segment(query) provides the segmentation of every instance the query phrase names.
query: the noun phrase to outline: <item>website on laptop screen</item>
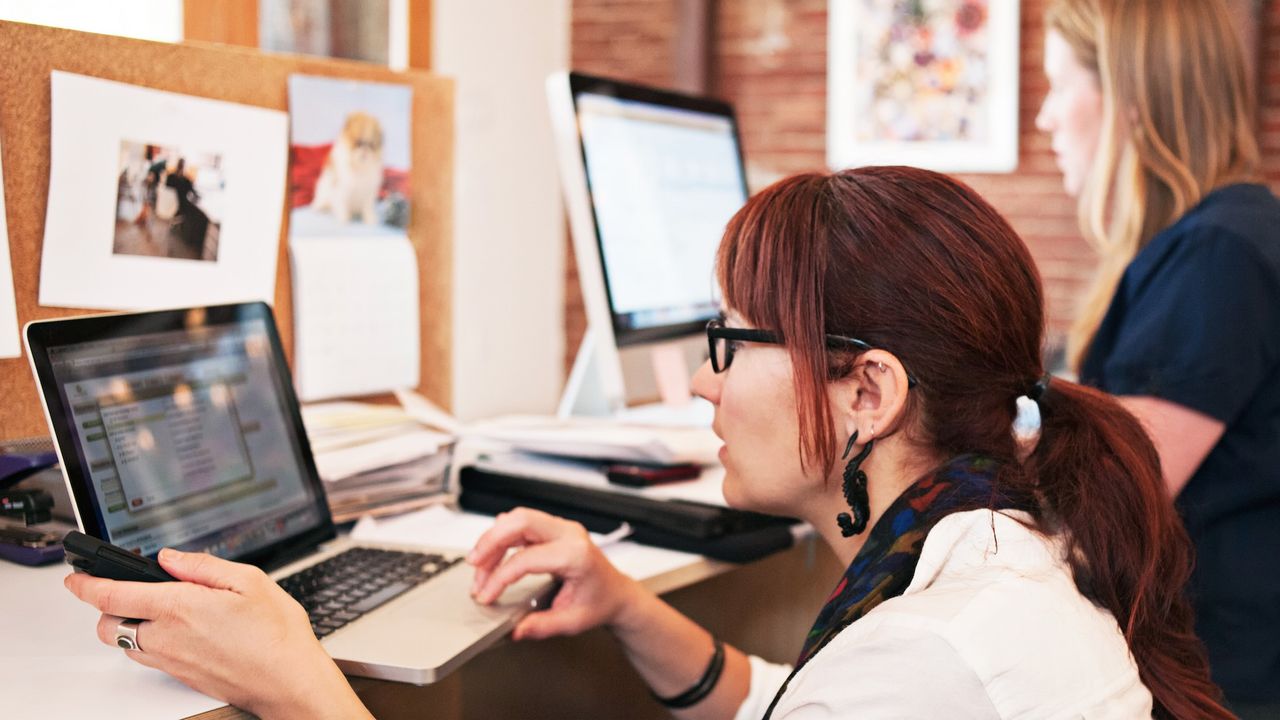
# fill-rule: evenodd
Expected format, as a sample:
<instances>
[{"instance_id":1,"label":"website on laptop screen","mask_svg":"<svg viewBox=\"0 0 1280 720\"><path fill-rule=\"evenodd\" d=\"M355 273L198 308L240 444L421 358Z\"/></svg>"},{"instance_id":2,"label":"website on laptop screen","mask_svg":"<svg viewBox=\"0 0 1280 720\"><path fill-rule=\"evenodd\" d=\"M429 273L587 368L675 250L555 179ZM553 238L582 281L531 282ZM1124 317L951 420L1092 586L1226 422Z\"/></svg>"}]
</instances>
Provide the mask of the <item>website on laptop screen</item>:
<instances>
[{"instance_id":1,"label":"website on laptop screen","mask_svg":"<svg viewBox=\"0 0 1280 720\"><path fill-rule=\"evenodd\" d=\"M49 348L50 365L74 432L81 465L88 474L101 527L113 544L151 555L166 546L237 557L323 523L290 430L288 416L274 382L273 352L265 320L249 319L240 322L81 343Z\"/></svg>"}]
</instances>

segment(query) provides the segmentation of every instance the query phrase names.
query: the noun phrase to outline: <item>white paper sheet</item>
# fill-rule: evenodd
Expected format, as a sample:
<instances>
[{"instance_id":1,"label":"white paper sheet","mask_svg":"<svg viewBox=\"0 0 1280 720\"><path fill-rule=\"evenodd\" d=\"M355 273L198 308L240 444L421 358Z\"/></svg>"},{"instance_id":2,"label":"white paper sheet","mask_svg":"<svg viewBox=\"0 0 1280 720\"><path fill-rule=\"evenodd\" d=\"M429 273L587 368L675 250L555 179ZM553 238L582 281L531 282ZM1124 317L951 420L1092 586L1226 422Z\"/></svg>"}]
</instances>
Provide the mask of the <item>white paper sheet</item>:
<instances>
[{"instance_id":1,"label":"white paper sheet","mask_svg":"<svg viewBox=\"0 0 1280 720\"><path fill-rule=\"evenodd\" d=\"M458 420L431 401L414 391L406 389L396 390L395 394L404 411L418 422L426 426L457 436L462 434L463 426Z\"/></svg>"},{"instance_id":2,"label":"white paper sheet","mask_svg":"<svg viewBox=\"0 0 1280 720\"><path fill-rule=\"evenodd\" d=\"M419 429L343 448L316 453L315 460L318 472L323 481L332 482L350 478L360 473L401 464L439 452L444 445L451 441L451 437L423 429Z\"/></svg>"},{"instance_id":3,"label":"white paper sheet","mask_svg":"<svg viewBox=\"0 0 1280 720\"><path fill-rule=\"evenodd\" d=\"M45 718L116 717L144 720L181 718L222 707L224 703L190 689L172 677L134 662L117 648L102 643L94 634L99 612L78 600L61 583L70 570L64 564L33 568L0 561L0 588L4 588L4 614L9 621L5 643L0 643L0 674L5 692L1 706L5 718Z\"/></svg>"},{"instance_id":4,"label":"white paper sheet","mask_svg":"<svg viewBox=\"0 0 1280 720\"><path fill-rule=\"evenodd\" d=\"M288 116L276 111L166 92L57 71L52 73L51 171L39 295L42 306L140 310L252 300L273 301L281 215L285 198ZM202 209L217 229L213 240L206 240L205 259L188 259L120 250L116 244L123 213L142 221L142 197L123 202L130 173L124 168L126 144L176 148L216 160L195 183L211 180L218 184L213 190L205 189ZM171 199L178 194L162 186L159 191ZM159 201L153 216L167 214ZM206 251L211 243L214 257Z\"/></svg>"},{"instance_id":5,"label":"white paper sheet","mask_svg":"<svg viewBox=\"0 0 1280 720\"><path fill-rule=\"evenodd\" d=\"M294 298L295 381L301 400L308 401L343 396L364 395L418 385L420 348L417 261L414 249L405 237L313 238L291 241L290 252Z\"/></svg>"},{"instance_id":6,"label":"white paper sheet","mask_svg":"<svg viewBox=\"0 0 1280 720\"><path fill-rule=\"evenodd\" d=\"M421 425L399 407L347 401L338 401L305 405L301 409L302 418L313 452L317 454L360 445L422 429Z\"/></svg>"},{"instance_id":7,"label":"white paper sheet","mask_svg":"<svg viewBox=\"0 0 1280 720\"><path fill-rule=\"evenodd\" d=\"M0 358L11 357L19 357L21 353L9 245L9 239L7 231L7 215L4 198L3 170L0 166Z\"/></svg>"}]
</instances>

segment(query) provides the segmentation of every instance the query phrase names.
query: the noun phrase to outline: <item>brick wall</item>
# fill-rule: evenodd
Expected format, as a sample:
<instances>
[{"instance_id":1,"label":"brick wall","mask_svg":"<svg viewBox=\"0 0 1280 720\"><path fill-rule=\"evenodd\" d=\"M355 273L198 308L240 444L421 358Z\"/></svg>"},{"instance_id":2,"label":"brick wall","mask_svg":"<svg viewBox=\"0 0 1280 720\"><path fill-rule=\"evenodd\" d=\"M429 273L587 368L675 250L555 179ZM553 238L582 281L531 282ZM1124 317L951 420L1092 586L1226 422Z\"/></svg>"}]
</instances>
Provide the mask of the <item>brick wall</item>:
<instances>
[{"instance_id":1,"label":"brick wall","mask_svg":"<svg viewBox=\"0 0 1280 720\"><path fill-rule=\"evenodd\" d=\"M1263 14L1259 36L1259 66L1257 74L1260 86L1259 101L1259 129L1266 180L1274 192L1280 192L1280 3L1256 0L1264 5Z\"/></svg>"},{"instance_id":2,"label":"brick wall","mask_svg":"<svg viewBox=\"0 0 1280 720\"><path fill-rule=\"evenodd\" d=\"M827 0L708 0L715 5L713 60L710 93L733 102L738 113L753 191L786 174L825 167ZM1069 325L1078 298L1092 271L1095 256L1077 232L1074 201L1065 196L1047 137L1035 130L1034 119L1048 86L1041 69L1043 42L1042 12L1048 0L1021 1L1019 164L1014 174L960 175L1005 215L1028 244L1045 280L1051 337L1060 337ZM571 59L574 69L668 86L675 82L674 55L676 0L572 0ZM1280 4L1256 0L1235 0L1265 6L1259 37L1260 121L1267 179L1274 189L1280 188ZM586 325L571 250L566 288L566 369L570 366Z\"/></svg>"},{"instance_id":3,"label":"brick wall","mask_svg":"<svg viewBox=\"0 0 1280 720\"><path fill-rule=\"evenodd\" d=\"M674 73L673 47L676 33L676 0L572 0L570 63L573 69L588 73L629 79L634 82L666 87L672 86ZM571 242L566 242L567 251L565 293L565 376L572 366L586 328L585 310L578 283L577 267Z\"/></svg>"}]
</instances>

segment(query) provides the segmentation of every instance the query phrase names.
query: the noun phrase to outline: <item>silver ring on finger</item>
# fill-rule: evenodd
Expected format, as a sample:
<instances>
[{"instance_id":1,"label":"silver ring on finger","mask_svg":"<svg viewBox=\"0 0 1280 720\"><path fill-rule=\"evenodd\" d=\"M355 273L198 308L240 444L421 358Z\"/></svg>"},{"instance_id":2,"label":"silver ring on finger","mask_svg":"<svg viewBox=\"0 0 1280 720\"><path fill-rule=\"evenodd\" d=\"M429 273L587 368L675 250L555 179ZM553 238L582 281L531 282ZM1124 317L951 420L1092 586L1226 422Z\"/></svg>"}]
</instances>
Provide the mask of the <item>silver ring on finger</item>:
<instances>
[{"instance_id":1,"label":"silver ring on finger","mask_svg":"<svg viewBox=\"0 0 1280 720\"><path fill-rule=\"evenodd\" d=\"M139 652L144 652L143 648L140 646L138 638L138 629L143 621L135 619L124 619L117 625L116 630L115 643L121 648L125 650L135 650Z\"/></svg>"}]
</instances>

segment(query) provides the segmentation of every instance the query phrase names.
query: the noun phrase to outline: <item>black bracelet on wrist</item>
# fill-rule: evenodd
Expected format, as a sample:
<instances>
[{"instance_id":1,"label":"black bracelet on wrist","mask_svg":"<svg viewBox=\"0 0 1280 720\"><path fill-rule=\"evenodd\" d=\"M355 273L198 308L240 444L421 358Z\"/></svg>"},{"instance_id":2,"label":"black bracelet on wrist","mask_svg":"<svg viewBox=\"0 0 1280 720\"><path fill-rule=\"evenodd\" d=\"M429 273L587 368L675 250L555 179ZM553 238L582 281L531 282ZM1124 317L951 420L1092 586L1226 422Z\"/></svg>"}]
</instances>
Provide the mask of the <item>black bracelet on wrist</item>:
<instances>
[{"instance_id":1,"label":"black bracelet on wrist","mask_svg":"<svg viewBox=\"0 0 1280 720\"><path fill-rule=\"evenodd\" d=\"M715 638L713 655L703 675L691 688L680 694L669 698L663 698L652 692L654 698L665 707L678 709L692 706L705 698L713 691L721 676L724 665L725 654L723 641Z\"/></svg>"}]
</instances>

